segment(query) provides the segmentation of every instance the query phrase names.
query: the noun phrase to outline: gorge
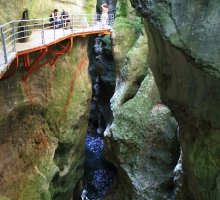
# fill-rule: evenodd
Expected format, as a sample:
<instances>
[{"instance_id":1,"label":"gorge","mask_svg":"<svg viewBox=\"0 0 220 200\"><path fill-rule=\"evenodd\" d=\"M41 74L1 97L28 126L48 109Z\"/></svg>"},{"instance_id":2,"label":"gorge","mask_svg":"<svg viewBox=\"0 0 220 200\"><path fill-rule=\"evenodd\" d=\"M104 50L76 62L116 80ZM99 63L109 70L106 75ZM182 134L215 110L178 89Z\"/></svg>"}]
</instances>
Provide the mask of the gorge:
<instances>
[{"instance_id":1,"label":"gorge","mask_svg":"<svg viewBox=\"0 0 220 200\"><path fill-rule=\"evenodd\" d=\"M65 9L70 13L82 13L93 14L101 10L101 4L108 3L110 12L116 12L112 36L96 35L74 38L72 50L59 58L55 65L37 70L25 83L19 82L25 70L23 61L12 77L0 82L0 200L71 200L85 199L96 200L100 199L109 200L220 200L220 177L219 173L220 163L219 109L220 95L219 89L220 38L219 33L220 27L219 18L220 3L216 0L102 0L95 1L61 0L41 1L43 0L10 1L2 0L0 4L1 15L0 20L1 24L14 19L19 19L24 8L28 8L30 18L47 17L53 8ZM105 164L104 179L110 182L98 191L91 190L89 195L82 196L83 190L93 187L87 185L91 174L95 175L94 165ZM100 159L94 159L91 154L91 149L95 151ZM38 55L31 54L32 60ZM105 195L95 195L104 191ZM95 150L89 144L95 144Z\"/></svg>"}]
</instances>

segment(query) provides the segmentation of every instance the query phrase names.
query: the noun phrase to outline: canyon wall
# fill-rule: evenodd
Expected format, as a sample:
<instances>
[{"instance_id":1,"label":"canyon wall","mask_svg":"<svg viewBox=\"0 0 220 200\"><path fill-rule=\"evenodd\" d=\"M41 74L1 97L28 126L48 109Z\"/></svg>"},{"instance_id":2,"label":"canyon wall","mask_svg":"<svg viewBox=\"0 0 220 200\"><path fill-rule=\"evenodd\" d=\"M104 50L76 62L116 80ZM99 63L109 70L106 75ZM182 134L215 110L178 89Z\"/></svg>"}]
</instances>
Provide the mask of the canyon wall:
<instances>
[{"instance_id":1,"label":"canyon wall","mask_svg":"<svg viewBox=\"0 0 220 200\"><path fill-rule=\"evenodd\" d=\"M183 173L178 184L177 195L177 199L197 199L216 200L220 198L220 181L219 177L220 163L219 151L220 145L220 105L219 107L220 97L219 87L220 85L219 74L220 48L220 40L219 31L220 27L219 18L220 5L218 1L214 0L204 1L206 0L183 0L168 1L160 0L149 0L143 1L131 0L132 4L143 17L145 22L145 26L149 41L149 56L150 68L152 69L163 103L171 109L178 121L180 133L180 141L183 154L182 158L183 168Z\"/></svg>"},{"instance_id":2,"label":"canyon wall","mask_svg":"<svg viewBox=\"0 0 220 200\"><path fill-rule=\"evenodd\" d=\"M179 156L179 147L177 137L178 125L169 108L162 104L152 73L149 67L149 62L148 58L149 54L148 41L141 18L137 16L129 1L124 0L118 2L117 6L116 19L114 25L114 32L112 38L113 47L113 52L116 68L116 89L111 101L111 106L113 114L113 120L109 127L105 132L105 143L106 141L105 153L106 157L116 166L118 173L114 181L114 186L109 192L105 199L127 199L131 200L154 199L175 199L174 195L173 172Z\"/></svg>"},{"instance_id":3,"label":"canyon wall","mask_svg":"<svg viewBox=\"0 0 220 200\"><path fill-rule=\"evenodd\" d=\"M220 24L218 19L220 6L217 0L170 0L130 0L119 0L117 6L116 21L114 26L113 43L113 50L116 68L116 90L111 102L111 106L113 114L111 123L105 132L106 152L106 157L114 164L118 171L113 187L105 199L165 199L192 200L197 199L216 200L220 199L220 171L219 142L220 117L219 68L220 37L219 32ZM91 93L90 81L88 77L87 38L74 39L74 48L69 54L62 57L55 66L41 69L31 76L26 83L20 83L21 76L26 70L20 66L12 78L0 82L0 186L0 199L10 200L69 199L72 195L73 189L81 179L83 173L84 143L87 125ZM60 11L64 8L70 13L76 13L84 11L92 14L95 10L95 1L70 1L54 0L46 1L2 1L0 6L1 14L0 19L2 23L11 20L20 18L24 7L29 9L30 18L48 17L51 11L56 7ZM174 177L173 170L179 157L178 130L182 153L182 157L175 172L176 194L175 198L173 181Z\"/></svg>"},{"instance_id":4,"label":"canyon wall","mask_svg":"<svg viewBox=\"0 0 220 200\"><path fill-rule=\"evenodd\" d=\"M46 199L65 199L69 200L73 193L74 188L83 175L84 151L84 145L91 95L91 86L88 71L88 65L87 48L88 38L82 39L74 39L74 45L73 49L69 54L64 56L57 62L55 66L42 68L30 76L28 80L24 83L20 81L21 76L25 71L24 67L20 67L13 76L6 80L0 82L0 95L1 103L0 108L1 112L0 123L1 132L0 137L0 168L1 180L0 197L6 197L11 200Z\"/></svg>"},{"instance_id":5,"label":"canyon wall","mask_svg":"<svg viewBox=\"0 0 220 200\"><path fill-rule=\"evenodd\" d=\"M41 68L30 76L26 82L21 82L21 76L27 72L20 57L20 65L13 76L8 79L0 81L0 173L0 199L15 200L23 200L58 199L69 200L73 195L73 189L79 182L83 176L84 154L84 147L91 96L91 85L88 70L89 60L87 55L89 37L83 38L73 38L73 49L67 54L60 57L55 65ZM95 12L95 1L89 1L89 3L84 1L46 1L3 1L0 8L1 12L1 22L20 17L24 6L29 9L31 17L48 16L51 10L57 7L59 9L63 8L74 9L78 12L85 9L89 12ZM39 54L33 53L29 56L32 60ZM6 14L11 12L11 16Z\"/></svg>"}]
</instances>

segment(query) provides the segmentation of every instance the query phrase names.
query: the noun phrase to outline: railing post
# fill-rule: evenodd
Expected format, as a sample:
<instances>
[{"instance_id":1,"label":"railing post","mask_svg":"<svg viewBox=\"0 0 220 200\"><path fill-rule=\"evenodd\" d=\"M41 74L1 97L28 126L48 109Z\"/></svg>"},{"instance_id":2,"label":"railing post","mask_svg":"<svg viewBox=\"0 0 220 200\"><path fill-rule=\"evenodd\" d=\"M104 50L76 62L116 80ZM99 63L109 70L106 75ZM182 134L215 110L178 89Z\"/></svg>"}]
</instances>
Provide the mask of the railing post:
<instances>
[{"instance_id":1,"label":"railing post","mask_svg":"<svg viewBox=\"0 0 220 200\"><path fill-rule=\"evenodd\" d=\"M100 24L99 28L101 31L102 27L102 16L103 15L99 14L99 19L100 17L99 23L100 21L99 25Z\"/></svg>"},{"instance_id":2,"label":"railing post","mask_svg":"<svg viewBox=\"0 0 220 200\"><path fill-rule=\"evenodd\" d=\"M6 45L5 36L3 32L3 27L0 28L1 34L2 43L4 55L5 60L5 64L9 63L8 62L7 53Z\"/></svg>"},{"instance_id":3,"label":"railing post","mask_svg":"<svg viewBox=\"0 0 220 200\"><path fill-rule=\"evenodd\" d=\"M72 16L71 23L72 21L71 30L72 34L73 32L73 23L74 25L73 21L74 17L73 19L73 14Z\"/></svg>"},{"instance_id":4,"label":"railing post","mask_svg":"<svg viewBox=\"0 0 220 200\"><path fill-rule=\"evenodd\" d=\"M93 31L95 23L95 16L93 15L91 15L91 19L92 31Z\"/></svg>"},{"instance_id":5,"label":"railing post","mask_svg":"<svg viewBox=\"0 0 220 200\"><path fill-rule=\"evenodd\" d=\"M64 30L65 26L64 21L66 19L60 19L62 20L61 23L62 21L63 31L63 36L65 36L65 34Z\"/></svg>"},{"instance_id":6,"label":"railing post","mask_svg":"<svg viewBox=\"0 0 220 200\"><path fill-rule=\"evenodd\" d=\"M85 14L83 14L83 32L85 32Z\"/></svg>"},{"instance_id":7,"label":"railing post","mask_svg":"<svg viewBox=\"0 0 220 200\"><path fill-rule=\"evenodd\" d=\"M113 27L114 21L114 14L110 14L111 16L110 26Z\"/></svg>"},{"instance_id":8,"label":"railing post","mask_svg":"<svg viewBox=\"0 0 220 200\"><path fill-rule=\"evenodd\" d=\"M45 44L45 31L44 18L42 20L42 44Z\"/></svg>"},{"instance_id":9,"label":"railing post","mask_svg":"<svg viewBox=\"0 0 220 200\"><path fill-rule=\"evenodd\" d=\"M16 51L16 43L15 30L15 24L14 20L12 24L13 28L12 26L13 30L13 37L14 49L13 49L15 53Z\"/></svg>"},{"instance_id":10,"label":"railing post","mask_svg":"<svg viewBox=\"0 0 220 200\"><path fill-rule=\"evenodd\" d=\"M54 41L55 39L55 28L56 30L55 23L55 18L53 22L54 24Z\"/></svg>"}]
</instances>

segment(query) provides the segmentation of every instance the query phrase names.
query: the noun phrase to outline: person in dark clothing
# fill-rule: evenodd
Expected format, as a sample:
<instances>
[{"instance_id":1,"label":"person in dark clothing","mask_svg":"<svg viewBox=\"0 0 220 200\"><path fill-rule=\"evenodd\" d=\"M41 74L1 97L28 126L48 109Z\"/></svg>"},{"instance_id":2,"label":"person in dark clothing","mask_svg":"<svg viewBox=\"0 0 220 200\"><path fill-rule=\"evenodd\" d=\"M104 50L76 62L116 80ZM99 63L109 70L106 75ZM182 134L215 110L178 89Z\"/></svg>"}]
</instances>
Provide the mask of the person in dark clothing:
<instances>
[{"instance_id":1,"label":"person in dark clothing","mask_svg":"<svg viewBox=\"0 0 220 200\"><path fill-rule=\"evenodd\" d=\"M28 10L27 8L23 11L22 16L23 21L24 20L28 20L29 19Z\"/></svg>"},{"instance_id":2,"label":"person in dark clothing","mask_svg":"<svg viewBox=\"0 0 220 200\"><path fill-rule=\"evenodd\" d=\"M25 20L29 20L28 9L25 9L22 14L22 16L21 20L18 24L18 32L19 32L18 34L19 40L17 41L22 42L27 42L28 39L31 34L31 31L29 25L28 27L29 23L29 22Z\"/></svg>"},{"instance_id":3,"label":"person in dark clothing","mask_svg":"<svg viewBox=\"0 0 220 200\"><path fill-rule=\"evenodd\" d=\"M68 22L70 22L69 16L68 12L66 12L63 8L62 14L61 12L61 17L62 23L63 23L65 28L67 28Z\"/></svg>"},{"instance_id":4,"label":"person in dark clothing","mask_svg":"<svg viewBox=\"0 0 220 200\"><path fill-rule=\"evenodd\" d=\"M59 28L62 23L63 22L59 19L58 15L58 11L59 10L55 9L54 10L50 15L50 19L49 20L50 22L54 22L55 24L55 28Z\"/></svg>"}]
</instances>

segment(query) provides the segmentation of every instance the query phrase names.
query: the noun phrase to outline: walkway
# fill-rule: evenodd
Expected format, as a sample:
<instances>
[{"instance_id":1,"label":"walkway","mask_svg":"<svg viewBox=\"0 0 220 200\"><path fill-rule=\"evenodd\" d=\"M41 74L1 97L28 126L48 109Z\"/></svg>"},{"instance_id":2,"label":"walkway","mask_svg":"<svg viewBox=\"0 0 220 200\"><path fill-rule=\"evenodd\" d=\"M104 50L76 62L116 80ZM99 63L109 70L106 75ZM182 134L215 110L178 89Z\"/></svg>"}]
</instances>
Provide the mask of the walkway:
<instances>
[{"instance_id":1,"label":"walkway","mask_svg":"<svg viewBox=\"0 0 220 200\"><path fill-rule=\"evenodd\" d=\"M11 70L10 67L14 61L16 62L14 71L19 66L18 56L24 56L24 61L27 68L32 68L34 63L34 65L39 65L41 61L41 58L35 62L35 60L31 65L29 62L29 53L41 50L50 47L63 41L72 39L73 37L80 36L84 36L94 34L111 34L112 32L111 27L114 21L114 16L109 14L107 25L102 25L100 21L100 15L74 15L70 16L71 21L66 24L66 27L63 23L60 28L55 28L55 24L48 23L49 19L20 20L13 21L0 26L2 45L0 45L1 48L0 53L0 79L6 77L4 74ZM57 59L58 55L62 55L67 52L71 49L72 45L67 43L66 46L61 44L61 46L64 46L59 52L51 51L55 56L51 63L54 63ZM18 42L25 39L25 42ZM9 73L8 77L13 73ZM45 56L43 54L42 58ZM43 62L46 64L48 62Z\"/></svg>"}]
</instances>

